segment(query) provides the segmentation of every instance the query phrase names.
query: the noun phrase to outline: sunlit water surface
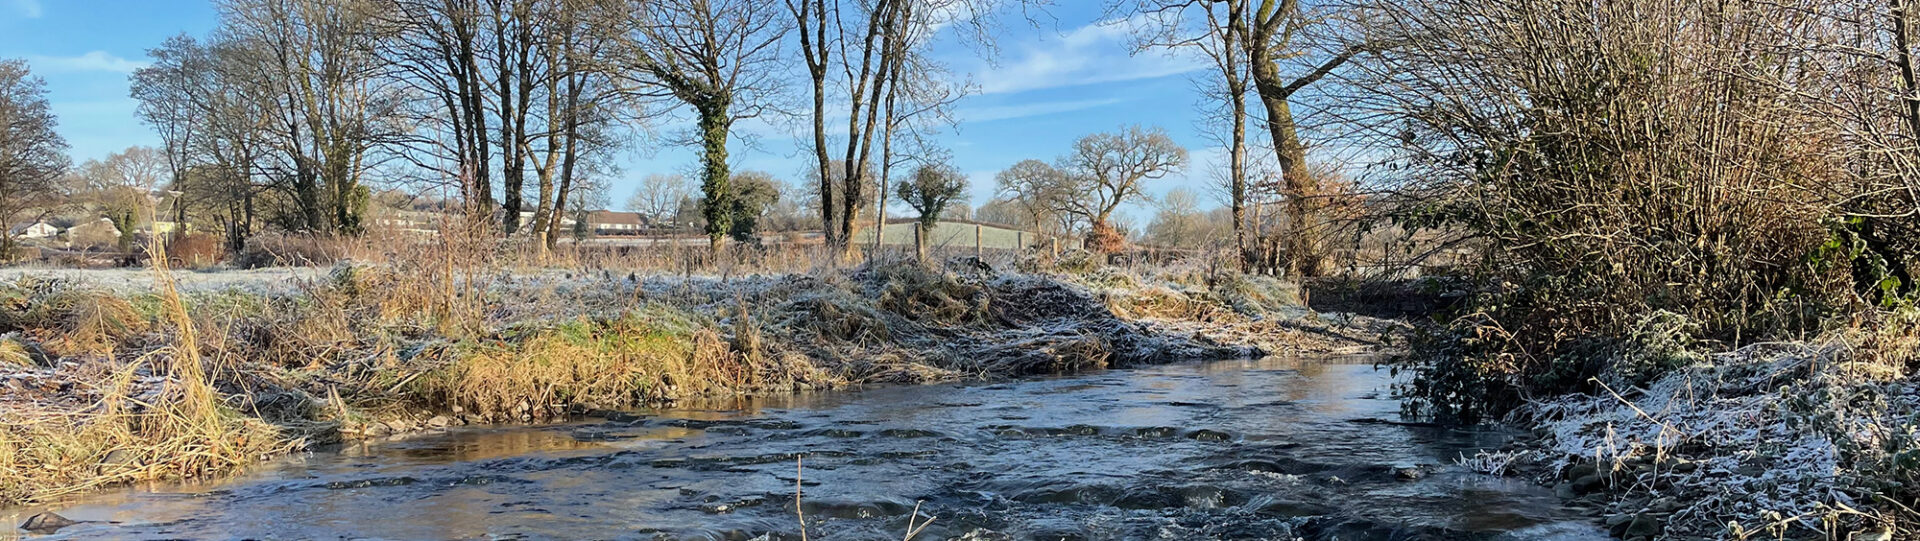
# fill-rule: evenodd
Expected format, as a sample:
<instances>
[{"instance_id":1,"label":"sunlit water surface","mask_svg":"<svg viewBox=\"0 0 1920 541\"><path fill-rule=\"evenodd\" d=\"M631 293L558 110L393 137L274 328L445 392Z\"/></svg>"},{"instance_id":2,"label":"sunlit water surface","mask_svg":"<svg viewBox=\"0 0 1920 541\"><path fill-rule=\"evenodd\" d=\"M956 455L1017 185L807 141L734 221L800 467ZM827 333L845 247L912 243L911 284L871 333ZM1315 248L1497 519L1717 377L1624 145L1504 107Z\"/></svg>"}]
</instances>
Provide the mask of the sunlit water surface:
<instances>
[{"instance_id":1,"label":"sunlit water surface","mask_svg":"<svg viewBox=\"0 0 1920 541\"><path fill-rule=\"evenodd\" d=\"M238 478L208 484L147 486L108 492L53 506L0 511L9 528L44 509L84 522L49 538L492 539L799 539L800 523L793 506L797 467L810 539L902 539L915 506L934 523L914 539L1606 539L1598 528L1560 505L1551 492L1521 481L1483 476L1455 466L1455 458L1500 445L1512 434L1398 424L1398 403L1388 396L1390 377L1365 358L1298 359L1272 358L1113 371L1006 383L913 386L693 404L549 426L469 427L347 446L274 461Z\"/></svg>"}]
</instances>

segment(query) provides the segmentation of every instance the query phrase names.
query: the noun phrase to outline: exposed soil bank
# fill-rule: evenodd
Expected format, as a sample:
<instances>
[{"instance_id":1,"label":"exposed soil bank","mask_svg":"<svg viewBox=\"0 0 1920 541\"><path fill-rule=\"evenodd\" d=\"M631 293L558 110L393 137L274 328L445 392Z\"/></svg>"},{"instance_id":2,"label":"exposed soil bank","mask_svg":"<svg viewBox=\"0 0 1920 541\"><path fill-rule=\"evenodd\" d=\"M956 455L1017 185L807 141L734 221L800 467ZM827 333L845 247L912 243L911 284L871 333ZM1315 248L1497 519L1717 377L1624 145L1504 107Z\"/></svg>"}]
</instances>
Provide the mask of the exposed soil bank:
<instances>
[{"instance_id":1,"label":"exposed soil bank","mask_svg":"<svg viewBox=\"0 0 1920 541\"><path fill-rule=\"evenodd\" d=\"M137 274L107 285L71 275L47 279L29 271L0 287L0 421L0 502L40 501L123 481L218 475L291 448L478 421L536 421L699 396L779 393L870 384L985 379L1188 360L1256 357L1278 349L1345 350L1367 347L1394 325L1289 307L1284 283L1237 278L1153 279L999 273L972 260L936 272L900 264L800 275L731 278L655 277L558 271L507 273L393 264L338 267L322 276L251 281L189 280L175 288L165 276L143 291Z\"/></svg>"}]
</instances>

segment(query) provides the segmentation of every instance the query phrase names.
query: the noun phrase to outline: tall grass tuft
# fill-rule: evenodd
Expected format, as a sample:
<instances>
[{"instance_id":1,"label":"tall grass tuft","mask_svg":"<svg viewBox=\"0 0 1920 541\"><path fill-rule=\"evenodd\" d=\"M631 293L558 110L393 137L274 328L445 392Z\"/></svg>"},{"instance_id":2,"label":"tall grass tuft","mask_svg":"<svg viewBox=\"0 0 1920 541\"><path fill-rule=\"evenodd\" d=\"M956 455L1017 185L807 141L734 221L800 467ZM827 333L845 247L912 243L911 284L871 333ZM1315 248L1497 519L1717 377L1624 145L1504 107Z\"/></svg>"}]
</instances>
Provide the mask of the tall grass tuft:
<instances>
[{"instance_id":1,"label":"tall grass tuft","mask_svg":"<svg viewBox=\"0 0 1920 541\"><path fill-rule=\"evenodd\" d=\"M716 388L733 388L742 378L739 364L724 341L686 315L659 305L650 305L611 319L578 318L552 327L528 330L513 340L472 345L409 385L411 395L423 403L459 408L484 418L504 420L527 420L557 416L576 408L619 408L706 392Z\"/></svg>"},{"instance_id":2,"label":"tall grass tuft","mask_svg":"<svg viewBox=\"0 0 1920 541\"><path fill-rule=\"evenodd\" d=\"M163 248L156 243L153 265L162 306L161 319L172 335L168 345L153 349L125 363L106 363L104 388L92 389L93 402L77 408L4 408L4 426L0 428L0 502L43 501L112 484L164 478L208 476L228 472L290 446L271 425L241 415L226 405L210 379L195 337L195 329L166 266ZM56 336L49 342L88 343L99 331L96 309L80 320L88 324L53 328L81 336ZM113 317L143 322L132 309L120 305L112 310ZM141 374L152 374L157 383L135 385Z\"/></svg>"}]
</instances>

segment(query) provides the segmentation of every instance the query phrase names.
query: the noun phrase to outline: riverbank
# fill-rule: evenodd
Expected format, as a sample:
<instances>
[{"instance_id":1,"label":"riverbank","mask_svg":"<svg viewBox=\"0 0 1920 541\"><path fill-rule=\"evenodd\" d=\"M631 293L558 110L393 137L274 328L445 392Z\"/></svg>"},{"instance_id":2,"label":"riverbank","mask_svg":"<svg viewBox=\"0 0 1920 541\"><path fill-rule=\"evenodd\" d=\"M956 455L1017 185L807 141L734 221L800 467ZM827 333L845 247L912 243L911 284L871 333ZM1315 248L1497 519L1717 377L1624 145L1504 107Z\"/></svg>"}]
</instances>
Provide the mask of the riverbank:
<instances>
[{"instance_id":1,"label":"riverbank","mask_svg":"<svg viewBox=\"0 0 1920 541\"><path fill-rule=\"evenodd\" d=\"M531 422L700 396L791 393L871 384L990 379L1201 359L1247 358L1282 350L1332 351L1374 347L1392 323L1312 313L1289 305L1288 285L1257 277L1132 277L1124 284L1109 275L1042 275L1000 271L968 258L934 271L904 262L792 275L735 277L645 276L562 270L506 271L433 265L430 261L337 266L323 274L234 281L204 277L178 285L172 275L152 274L151 283L26 272L0 286L0 383L9 389L0 405L0 503L43 501L112 484L143 480L218 475L289 450L327 442L387 436L431 427L483 422Z\"/></svg>"},{"instance_id":2,"label":"riverbank","mask_svg":"<svg viewBox=\"0 0 1920 541\"><path fill-rule=\"evenodd\" d=\"M1626 539L1836 539L1881 541L1914 538L1920 519L1913 502L1920 496L1920 382L1910 370L1911 345L1889 345L1872 335L1838 334L1824 341L1758 344L1704 357L1641 386L1617 388L1598 396L1569 396L1532 403L1516 414L1515 424L1534 427L1534 437L1502 451L1463 461L1484 471L1526 475L1554 488L1562 498L1600 518L1614 536Z\"/></svg>"},{"instance_id":3,"label":"riverbank","mask_svg":"<svg viewBox=\"0 0 1920 541\"><path fill-rule=\"evenodd\" d=\"M446 539L801 539L893 539L930 522L914 539L935 540L1468 539L1550 541L1604 541L1605 531L1562 505L1549 488L1469 472L1449 459L1507 441L1511 431L1422 427L1367 421L1393 418L1400 405L1388 392L1392 377L1376 356L1300 355L1163 365L1001 381L870 387L839 392L684 400L671 407L641 408L538 425L457 427L360 442L265 463L221 482L112 489L47 505L0 509L0 537L35 513L53 512L77 522L50 539L255 538Z\"/></svg>"}]
</instances>

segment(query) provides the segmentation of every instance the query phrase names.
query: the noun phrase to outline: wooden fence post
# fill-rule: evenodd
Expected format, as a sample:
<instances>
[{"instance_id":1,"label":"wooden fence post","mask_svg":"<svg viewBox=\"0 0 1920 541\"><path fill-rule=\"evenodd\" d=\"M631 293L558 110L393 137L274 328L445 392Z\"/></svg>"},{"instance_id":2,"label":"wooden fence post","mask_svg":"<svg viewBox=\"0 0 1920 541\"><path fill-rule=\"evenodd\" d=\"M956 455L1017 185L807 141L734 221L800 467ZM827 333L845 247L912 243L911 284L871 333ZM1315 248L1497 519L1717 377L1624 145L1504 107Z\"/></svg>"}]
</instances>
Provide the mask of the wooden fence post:
<instances>
[{"instance_id":1,"label":"wooden fence post","mask_svg":"<svg viewBox=\"0 0 1920 541\"><path fill-rule=\"evenodd\" d=\"M914 225L915 247L918 260L923 264L927 261L927 232L922 222L915 221Z\"/></svg>"},{"instance_id":2,"label":"wooden fence post","mask_svg":"<svg viewBox=\"0 0 1920 541\"><path fill-rule=\"evenodd\" d=\"M983 226L975 223L976 259L983 259L984 255L983 232Z\"/></svg>"}]
</instances>

